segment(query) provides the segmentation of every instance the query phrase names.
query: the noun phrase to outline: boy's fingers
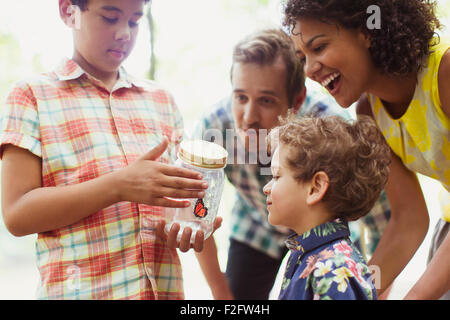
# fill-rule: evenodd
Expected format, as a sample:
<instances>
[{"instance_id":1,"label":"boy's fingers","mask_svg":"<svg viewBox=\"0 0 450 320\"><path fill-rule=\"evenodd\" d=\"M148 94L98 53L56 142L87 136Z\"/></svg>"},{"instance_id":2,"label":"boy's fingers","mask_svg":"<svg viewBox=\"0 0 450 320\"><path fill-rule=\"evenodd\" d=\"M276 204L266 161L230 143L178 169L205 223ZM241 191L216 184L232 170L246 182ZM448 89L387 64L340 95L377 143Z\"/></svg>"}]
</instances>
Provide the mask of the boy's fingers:
<instances>
[{"instance_id":1,"label":"boy's fingers","mask_svg":"<svg viewBox=\"0 0 450 320\"><path fill-rule=\"evenodd\" d=\"M211 235L219 228L220 228L223 220L222 217L216 217L214 220L214 222L213 231Z\"/></svg>"},{"instance_id":2,"label":"boy's fingers","mask_svg":"<svg viewBox=\"0 0 450 320\"><path fill-rule=\"evenodd\" d=\"M177 248L177 236L180 229L180 225L177 223L173 223L168 235L167 236L167 246L170 248Z\"/></svg>"},{"instance_id":3,"label":"boy's fingers","mask_svg":"<svg viewBox=\"0 0 450 320\"><path fill-rule=\"evenodd\" d=\"M164 229L166 224L165 220L160 220L157 225L156 232L157 237L161 239L162 241L166 241L167 240L167 236Z\"/></svg>"},{"instance_id":4,"label":"boy's fingers","mask_svg":"<svg viewBox=\"0 0 450 320\"><path fill-rule=\"evenodd\" d=\"M189 227L185 227L182 234L179 245L179 250L183 252L187 252L191 247L190 238L191 240L192 229Z\"/></svg>"},{"instance_id":5,"label":"boy's fingers","mask_svg":"<svg viewBox=\"0 0 450 320\"><path fill-rule=\"evenodd\" d=\"M196 252L200 252L203 250L204 242L204 233L201 229L197 231L195 237L193 245L190 241L193 230L189 227L184 228L183 232L181 236L180 242L178 244L177 237L178 233L180 229L180 225L177 223L173 223L168 235L164 232L166 222L163 220L158 222L156 232L156 234L161 240L166 241L168 248L178 248L182 252L187 252L192 247ZM222 222L222 217L217 217L214 221L214 231L220 227Z\"/></svg>"},{"instance_id":6,"label":"boy's fingers","mask_svg":"<svg viewBox=\"0 0 450 320\"><path fill-rule=\"evenodd\" d=\"M203 180L195 180L186 178L174 177L169 177L168 179L163 182L164 186L173 188L182 189L200 190L204 190L208 188L209 187L207 182Z\"/></svg>"},{"instance_id":7,"label":"boy's fingers","mask_svg":"<svg viewBox=\"0 0 450 320\"><path fill-rule=\"evenodd\" d=\"M150 205L155 206L170 208L185 208L190 206L191 205L190 201L186 200L178 200L161 197L162 198L153 199L155 198L150 199L146 204Z\"/></svg>"},{"instance_id":8,"label":"boy's fingers","mask_svg":"<svg viewBox=\"0 0 450 320\"><path fill-rule=\"evenodd\" d=\"M197 231L194 239L194 243L192 245L190 241L191 239L192 229L188 227L184 228L183 232L181 236L180 242L178 244L177 237L178 233L180 229L180 225L177 223L173 223L168 235L164 232L165 223L164 219L158 223L156 232L158 237L164 241L166 241L168 247L172 248L176 248L178 247L181 252L187 252L192 247L196 252L200 252L203 250L204 242L204 232L201 230ZM213 233L221 226L223 219L220 217L216 217L214 220Z\"/></svg>"},{"instance_id":9,"label":"boy's fingers","mask_svg":"<svg viewBox=\"0 0 450 320\"><path fill-rule=\"evenodd\" d=\"M183 168L172 165L166 164L161 164L161 172L168 176L178 177L192 179L202 179L202 174L196 171L187 169L188 168Z\"/></svg>"},{"instance_id":10,"label":"boy's fingers","mask_svg":"<svg viewBox=\"0 0 450 320\"><path fill-rule=\"evenodd\" d=\"M157 192L152 194L152 197L162 197L166 199L166 200L177 199L176 201L180 201L182 199L191 199L202 198L206 195L204 190L190 190L174 188L160 188ZM172 199L167 199L167 198L171 198Z\"/></svg>"},{"instance_id":11,"label":"boy's fingers","mask_svg":"<svg viewBox=\"0 0 450 320\"><path fill-rule=\"evenodd\" d=\"M196 232L195 238L194 242L193 247L196 252L201 252L203 249L204 238L204 234L203 231L200 230Z\"/></svg>"}]
</instances>

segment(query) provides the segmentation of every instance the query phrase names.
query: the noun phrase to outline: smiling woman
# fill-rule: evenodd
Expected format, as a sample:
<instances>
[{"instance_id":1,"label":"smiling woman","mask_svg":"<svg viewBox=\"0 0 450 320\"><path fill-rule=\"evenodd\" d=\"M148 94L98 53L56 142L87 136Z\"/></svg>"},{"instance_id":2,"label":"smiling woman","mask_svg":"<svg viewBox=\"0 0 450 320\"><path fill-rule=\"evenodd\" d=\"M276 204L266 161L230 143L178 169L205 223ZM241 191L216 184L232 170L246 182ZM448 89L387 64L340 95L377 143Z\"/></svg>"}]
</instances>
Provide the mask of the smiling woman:
<instances>
[{"instance_id":1,"label":"smiling woman","mask_svg":"<svg viewBox=\"0 0 450 320\"><path fill-rule=\"evenodd\" d=\"M398 1L402 14L398 14L396 10L393 10L392 0L378 1L360 1L356 3L352 0L331 0L319 4L312 1L305 1L296 3L291 1L286 8L286 15L284 23L294 29L299 18L308 18L325 22L335 27L339 25L346 29L361 29L371 40L370 50L376 67L382 69L385 74L404 75L417 70L422 64L423 57L429 53L429 41L434 36L436 29L440 29L440 23L434 14L435 8L434 1L425 1L422 5L421 1ZM383 21L382 29L380 21L373 21L377 17ZM407 18L402 20L402 16Z\"/></svg>"},{"instance_id":2,"label":"smiling woman","mask_svg":"<svg viewBox=\"0 0 450 320\"><path fill-rule=\"evenodd\" d=\"M370 41L368 37L357 29L349 29L336 26L334 23L323 23L318 20L310 18L306 18L296 22L295 27L292 31L297 54L304 64L304 69L306 76L324 86L342 107L347 107L354 103L361 95L370 80L374 74L375 67L372 62L368 48L370 47ZM334 54L338 52L343 54Z\"/></svg>"},{"instance_id":3,"label":"smiling woman","mask_svg":"<svg viewBox=\"0 0 450 320\"><path fill-rule=\"evenodd\" d=\"M416 174L420 173L433 178L440 182L444 188L450 191L450 161L443 150L447 150L450 120L450 96L447 89L450 85L449 71L450 67L450 41L436 37L435 31L441 27L436 14L436 2L427 0L371 0L354 2L350 0L289 0L285 7L285 21L294 39L298 55L303 59L305 72L308 77L324 86L344 109L357 102L357 116L368 115L375 119L392 151L392 163L386 192L391 208L391 218L369 263L379 266L383 273L379 292L383 292L404 268L422 242L428 230L429 215ZM450 235L446 241L435 253L424 275L408 295L409 298L435 299L445 294L449 288L444 280L450 276L445 260L440 260L450 245ZM369 27L367 10L368 6L377 5L383 14L383 23L380 29ZM443 218L439 225L450 222L444 207ZM446 230L442 229L442 237L446 237ZM447 191L445 197L450 198Z\"/></svg>"}]
</instances>

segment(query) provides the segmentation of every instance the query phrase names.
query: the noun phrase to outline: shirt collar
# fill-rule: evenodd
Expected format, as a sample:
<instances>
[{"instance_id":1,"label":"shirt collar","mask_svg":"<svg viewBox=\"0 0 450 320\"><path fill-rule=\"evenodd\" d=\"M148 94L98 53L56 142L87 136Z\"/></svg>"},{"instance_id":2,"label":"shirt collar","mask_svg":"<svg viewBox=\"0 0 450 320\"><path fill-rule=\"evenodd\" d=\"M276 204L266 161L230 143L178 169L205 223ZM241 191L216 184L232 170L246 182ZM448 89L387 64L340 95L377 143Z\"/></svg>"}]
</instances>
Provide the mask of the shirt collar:
<instances>
[{"instance_id":1,"label":"shirt collar","mask_svg":"<svg viewBox=\"0 0 450 320\"><path fill-rule=\"evenodd\" d=\"M80 67L74 60L68 58L64 58L54 72L60 81L65 81L74 80L79 78L84 75L85 75L95 81L99 81L91 76ZM119 78L114 88L114 90L125 87L126 88L130 88L133 86L139 87L141 88L145 86L144 82L135 78L128 74L122 65L119 69Z\"/></svg>"},{"instance_id":2,"label":"shirt collar","mask_svg":"<svg viewBox=\"0 0 450 320\"><path fill-rule=\"evenodd\" d=\"M64 81L77 79L82 76L85 72L75 61L71 59L65 58L60 63L56 69L55 72L56 75L60 81Z\"/></svg>"},{"instance_id":3,"label":"shirt collar","mask_svg":"<svg viewBox=\"0 0 450 320\"><path fill-rule=\"evenodd\" d=\"M287 247L291 250L300 252L300 256L321 246L327 243L334 241L338 239L349 237L350 233L347 222L340 219L336 219L336 220L319 225L301 235L294 234L285 241Z\"/></svg>"}]
</instances>

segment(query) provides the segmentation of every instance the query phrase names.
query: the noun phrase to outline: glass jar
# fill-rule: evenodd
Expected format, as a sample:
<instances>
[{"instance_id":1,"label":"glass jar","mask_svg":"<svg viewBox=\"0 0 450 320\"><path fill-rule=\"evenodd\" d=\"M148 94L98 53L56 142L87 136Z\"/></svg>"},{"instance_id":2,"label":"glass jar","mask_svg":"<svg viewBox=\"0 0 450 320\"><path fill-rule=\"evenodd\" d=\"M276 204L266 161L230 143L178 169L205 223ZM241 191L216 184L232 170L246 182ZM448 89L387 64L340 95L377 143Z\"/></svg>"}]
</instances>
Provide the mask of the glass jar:
<instances>
[{"instance_id":1,"label":"glass jar","mask_svg":"<svg viewBox=\"0 0 450 320\"><path fill-rule=\"evenodd\" d=\"M192 230L191 239L192 244L195 238L196 232L200 230L204 231L204 239L207 239L211 234L213 230L214 220L217 214L223 190L225 176L224 175L224 168L226 164L228 153L224 148L217 144L202 140L186 140L181 142L177 160L174 165L200 172L203 178L208 184L208 189L205 190L205 196L200 199L186 199L192 204L188 207L167 209L165 230L167 234L175 221L181 226L176 240L180 241L184 228L189 226Z\"/></svg>"}]
</instances>

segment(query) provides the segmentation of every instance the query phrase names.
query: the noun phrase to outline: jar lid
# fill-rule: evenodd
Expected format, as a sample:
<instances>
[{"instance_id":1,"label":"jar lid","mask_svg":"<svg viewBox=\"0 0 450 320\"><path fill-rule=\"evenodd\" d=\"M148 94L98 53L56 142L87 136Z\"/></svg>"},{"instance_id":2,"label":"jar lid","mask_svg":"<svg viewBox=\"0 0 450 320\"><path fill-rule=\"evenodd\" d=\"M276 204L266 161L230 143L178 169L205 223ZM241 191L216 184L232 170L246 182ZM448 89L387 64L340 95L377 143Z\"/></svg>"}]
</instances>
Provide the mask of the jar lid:
<instances>
[{"instance_id":1,"label":"jar lid","mask_svg":"<svg viewBox=\"0 0 450 320\"><path fill-rule=\"evenodd\" d=\"M203 140L185 140L181 142L180 147L178 154L179 158L184 161L195 166L206 168L221 168L225 167L227 159L228 153L224 148L217 144Z\"/></svg>"}]
</instances>

